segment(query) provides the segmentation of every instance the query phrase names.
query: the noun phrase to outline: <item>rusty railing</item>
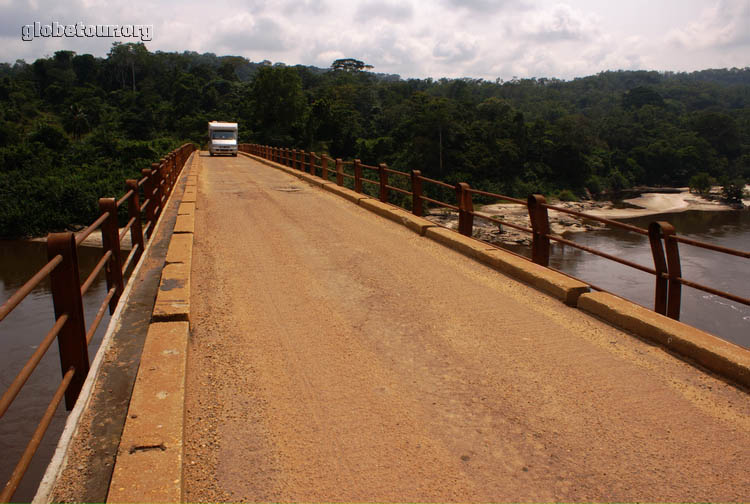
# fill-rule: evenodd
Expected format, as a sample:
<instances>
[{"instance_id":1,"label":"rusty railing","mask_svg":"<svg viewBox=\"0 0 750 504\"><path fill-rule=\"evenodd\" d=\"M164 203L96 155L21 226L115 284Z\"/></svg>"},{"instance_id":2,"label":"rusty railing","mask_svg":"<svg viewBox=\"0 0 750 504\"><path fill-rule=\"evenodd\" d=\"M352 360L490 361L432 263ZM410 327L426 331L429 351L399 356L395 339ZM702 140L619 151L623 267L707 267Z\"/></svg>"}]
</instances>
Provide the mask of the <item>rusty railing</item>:
<instances>
[{"instance_id":1,"label":"rusty railing","mask_svg":"<svg viewBox=\"0 0 750 504\"><path fill-rule=\"evenodd\" d=\"M53 342L58 341L62 379L45 412L8 481L0 494L0 502L10 502L41 442L63 397L68 411L72 409L80 393L89 370L88 347L108 308L113 313L124 290L126 273L137 264L171 193L185 163L195 148L192 144L185 144L143 171L141 180L126 180L126 193L120 198L101 198L98 203L102 214L90 225L79 232L49 233L47 240L48 263L35 274L0 307L0 323L46 278L50 279L55 322L35 351L0 398L0 419L4 416ZM78 246L89 236L97 230L101 231L103 255L82 285L79 278ZM82 299L102 271L105 272L107 293L91 323L87 326L84 316ZM118 227L118 208L127 204L128 222L121 231ZM127 257L123 259L120 241L130 232L132 247Z\"/></svg>"},{"instance_id":2,"label":"rusty railing","mask_svg":"<svg viewBox=\"0 0 750 504\"><path fill-rule=\"evenodd\" d=\"M647 229L549 204L543 195L532 194L525 200L471 188L467 183L450 184L423 176L419 170L413 170L409 173L390 169L383 162L377 166L364 165L360 160L346 161L335 159L334 171L329 170L331 158L301 151L253 144L241 144L240 151L272 160L281 159L281 163L303 171L306 165L312 175L319 166L321 178L330 181L331 174L335 175L335 184L345 186L345 179L352 179L352 189L360 193L367 193L364 184L377 187L376 196L383 202L388 202L391 191L411 197L411 212L417 216L423 216L425 203L458 212L458 233L472 237L475 217L531 234L531 258L520 257L549 268L551 241L558 242L652 275L655 279L654 296L654 311L679 321L681 304L681 287L684 285L749 306L750 299L682 278L678 243L697 247L732 256L749 259L750 252L732 249L679 236L669 222L653 221ZM591 220L648 237L654 266L647 266L585 246L552 233L550 227L548 210L564 213L580 219ZM475 212L473 205L473 195L525 206L529 217L529 227ZM425 184L455 193L455 204L425 195ZM402 188L391 184L393 174L408 182ZM378 171L378 180L364 177L363 170ZM605 290L589 283L594 290ZM351 166L351 174L344 170Z\"/></svg>"}]
</instances>

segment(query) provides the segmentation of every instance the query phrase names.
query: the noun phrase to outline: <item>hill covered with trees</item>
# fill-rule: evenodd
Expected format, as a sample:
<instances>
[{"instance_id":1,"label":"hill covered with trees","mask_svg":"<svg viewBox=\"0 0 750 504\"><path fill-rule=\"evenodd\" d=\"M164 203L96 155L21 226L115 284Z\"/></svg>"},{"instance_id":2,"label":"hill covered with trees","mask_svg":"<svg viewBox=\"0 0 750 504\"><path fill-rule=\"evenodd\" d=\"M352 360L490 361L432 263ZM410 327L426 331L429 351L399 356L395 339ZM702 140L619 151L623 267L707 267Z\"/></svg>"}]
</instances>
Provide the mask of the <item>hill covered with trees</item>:
<instances>
[{"instance_id":1,"label":"hill covered with trees","mask_svg":"<svg viewBox=\"0 0 750 504\"><path fill-rule=\"evenodd\" d=\"M683 186L694 180L750 180L750 68L681 73L636 71L607 72L570 81L542 78L492 82L478 79L407 79L369 71L369 65L354 59L337 60L329 69L248 61L242 57L207 54L148 52L143 44L114 44L106 59L64 50L31 63L0 64L0 237L38 234L94 219L98 196L123 194L123 179L136 176L156 158L187 140L203 144L209 119L240 122L240 141L306 149L343 158L359 158L370 165L382 161L399 170L419 169L429 176L516 196L532 193L594 195L638 185Z\"/></svg>"}]
</instances>

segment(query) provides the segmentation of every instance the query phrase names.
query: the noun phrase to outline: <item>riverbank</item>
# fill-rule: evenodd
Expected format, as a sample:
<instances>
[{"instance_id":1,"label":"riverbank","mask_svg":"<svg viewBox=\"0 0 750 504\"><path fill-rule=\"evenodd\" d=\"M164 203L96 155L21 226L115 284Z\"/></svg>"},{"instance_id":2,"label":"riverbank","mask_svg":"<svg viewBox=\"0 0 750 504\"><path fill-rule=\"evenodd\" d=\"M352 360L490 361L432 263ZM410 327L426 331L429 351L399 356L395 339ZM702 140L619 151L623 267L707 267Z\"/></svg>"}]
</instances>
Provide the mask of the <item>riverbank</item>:
<instances>
[{"instance_id":1,"label":"riverbank","mask_svg":"<svg viewBox=\"0 0 750 504\"><path fill-rule=\"evenodd\" d=\"M724 211L737 209L718 201L716 197L720 188L714 188L708 198L692 193L686 187L673 189L663 193L650 192L618 202L586 200L577 202L550 201L552 205L606 219L623 219L692 210L709 211ZM474 237L490 243L528 245L532 242L529 233L495 223L486 219L476 218L474 222ZM492 217L515 225L530 228L527 207L516 204L493 204L480 207L475 210L478 216ZM565 213L549 210L550 227L553 234L561 235L604 228L604 224L591 220L587 221ZM433 209L425 217L439 225L454 229L458 227L458 212L441 209ZM750 200L742 200L746 208L750 205Z\"/></svg>"}]
</instances>

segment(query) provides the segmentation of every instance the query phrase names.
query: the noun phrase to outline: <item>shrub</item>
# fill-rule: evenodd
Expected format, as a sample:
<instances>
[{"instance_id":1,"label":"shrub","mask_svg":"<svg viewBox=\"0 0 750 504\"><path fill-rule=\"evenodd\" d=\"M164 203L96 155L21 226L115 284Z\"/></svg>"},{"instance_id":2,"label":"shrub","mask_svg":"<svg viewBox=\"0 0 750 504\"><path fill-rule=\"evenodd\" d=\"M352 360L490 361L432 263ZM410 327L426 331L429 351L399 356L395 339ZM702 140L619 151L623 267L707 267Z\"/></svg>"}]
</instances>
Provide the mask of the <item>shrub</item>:
<instances>
[{"instance_id":1,"label":"shrub","mask_svg":"<svg viewBox=\"0 0 750 504\"><path fill-rule=\"evenodd\" d=\"M560 201L567 201L565 202L574 201L578 201L578 198L571 190L567 189L563 189L558 193L558 197Z\"/></svg>"}]
</instances>

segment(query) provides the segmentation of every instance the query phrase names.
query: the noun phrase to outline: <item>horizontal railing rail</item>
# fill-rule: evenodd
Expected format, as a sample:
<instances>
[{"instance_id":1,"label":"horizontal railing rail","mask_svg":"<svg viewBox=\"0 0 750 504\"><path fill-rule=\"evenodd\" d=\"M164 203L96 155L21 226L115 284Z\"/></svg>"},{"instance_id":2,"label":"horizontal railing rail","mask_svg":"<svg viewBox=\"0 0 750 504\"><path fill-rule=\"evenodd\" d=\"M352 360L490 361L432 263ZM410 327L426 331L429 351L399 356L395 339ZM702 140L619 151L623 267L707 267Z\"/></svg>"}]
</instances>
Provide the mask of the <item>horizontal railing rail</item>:
<instances>
[{"instance_id":1,"label":"horizontal railing rail","mask_svg":"<svg viewBox=\"0 0 750 504\"><path fill-rule=\"evenodd\" d=\"M113 313L123 292L126 274L141 258L145 244L151 237L156 223L184 165L195 148L192 144L185 144L142 172L141 180L127 180L124 195L120 198L100 198L99 203L101 215L91 224L78 232L50 233L47 239L48 262L9 298L0 308L0 324L45 278L50 280L55 319L52 327L0 398L0 421L11 406L54 341L58 341L62 373L62 380L15 468L0 495L0 502L9 502L13 497L36 452L58 406L64 396L67 411L73 409L89 370L88 347L108 308ZM103 254L91 272L81 284L79 274L78 247L97 230L101 233ZM107 292L91 322L87 327L83 311L83 297L103 270L105 274ZM121 231L118 227L118 208L127 204L128 222ZM123 261L121 243L129 232L131 236L131 247L127 258ZM141 190L144 199L141 205Z\"/></svg>"},{"instance_id":2,"label":"horizontal railing rail","mask_svg":"<svg viewBox=\"0 0 750 504\"><path fill-rule=\"evenodd\" d=\"M451 184L425 176L418 170L413 170L409 173L391 169L382 163L377 166L364 164L358 159L349 161L335 160L335 171L328 171L328 156L314 156L321 161L321 177L329 181L332 173L336 176L335 182L340 186L344 186L344 179L353 179L353 188L356 192L366 193L363 183L379 186L378 197L382 202L389 202L389 192L393 191L406 196L411 196L411 212L417 216L423 216L425 203L458 212L458 232L467 236L473 236L474 217L531 234L531 258L519 256L550 269L549 260L552 241L566 245L654 276L654 311L679 320L681 304L681 286L687 286L743 304L750 305L750 299L682 278L678 243L701 248L722 254L746 259L750 258L750 252L728 248L677 235L672 225L666 222L652 222L647 229L621 222L549 204L542 195L532 194L525 200L472 188L466 183ZM572 241L551 232L548 211L561 212L583 220L589 220L648 237L652 255L653 265L647 266ZM473 195L524 206L529 216L529 226L524 226L475 211L473 205ZM272 160L278 159L278 152L288 152L289 149L243 143L239 148L244 152ZM448 190L455 194L455 204L424 194L427 186L444 193ZM410 182L406 188L390 184L390 175L408 178ZM379 180L362 177L363 170L379 171ZM305 151L293 150L295 156L305 157ZM345 173L344 167L352 167L353 174ZM305 169L294 164L285 164L297 169ZM595 290L605 290L590 284Z\"/></svg>"}]
</instances>

